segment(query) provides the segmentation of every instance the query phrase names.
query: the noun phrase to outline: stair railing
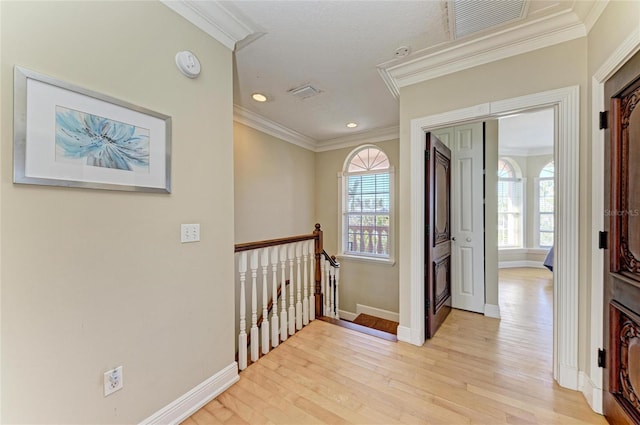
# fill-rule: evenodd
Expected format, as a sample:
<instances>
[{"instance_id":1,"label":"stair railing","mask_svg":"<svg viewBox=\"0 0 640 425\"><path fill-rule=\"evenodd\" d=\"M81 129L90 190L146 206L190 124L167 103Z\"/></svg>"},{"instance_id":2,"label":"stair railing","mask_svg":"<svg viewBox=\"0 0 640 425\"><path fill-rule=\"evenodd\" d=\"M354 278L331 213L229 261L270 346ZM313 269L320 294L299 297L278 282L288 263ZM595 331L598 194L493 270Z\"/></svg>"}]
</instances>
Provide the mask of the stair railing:
<instances>
[{"instance_id":1,"label":"stair railing","mask_svg":"<svg viewBox=\"0 0 640 425\"><path fill-rule=\"evenodd\" d=\"M314 233L283 238L238 244L235 245L240 286L238 352L238 369L243 370L247 367L249 359L253 362L257 361L261 353L266 354L317 317L327 314L337 319L337 290L339 279L339 263L324 251L321 225L316 223ZM247 303L246 291L247 279L250 279L251 326L248 336L246 315ZM262 282L262 318L258 320L258 280ZM271 288L271 301L269 301L269 288ZM325 297L330 299L325 307ZM268 305L272 304L271 312Z\"/></svg>"},{"instance_id":2,"label":"stair railing","mask_svg":"<svg viewBox=\"0 0 640 425\"><path fill-rule=\"evenodd\" d=\"M340 278L339 274L340 270L340 265L335 256L330 256L327 252L323 250L322 255L323 264L322 271L323 293L324 294L323 298L325 302L324 309L325 316L337 319L339 319L339 286Z\"/></svg>"}]
</instances>

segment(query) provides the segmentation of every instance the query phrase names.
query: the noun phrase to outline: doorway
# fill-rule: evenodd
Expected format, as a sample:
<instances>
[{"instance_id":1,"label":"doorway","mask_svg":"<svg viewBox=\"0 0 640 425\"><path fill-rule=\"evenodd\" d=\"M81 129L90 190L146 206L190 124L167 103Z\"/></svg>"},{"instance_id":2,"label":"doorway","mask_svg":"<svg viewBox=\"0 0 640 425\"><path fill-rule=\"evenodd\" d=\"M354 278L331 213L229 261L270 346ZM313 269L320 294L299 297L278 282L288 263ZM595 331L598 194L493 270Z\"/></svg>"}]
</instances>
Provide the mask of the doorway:
<instances>
[{"instance_id":1,"label":"doorway","mask_svg":"<svg viewBox=\"0 0 640 425\"><path fill-rule=\"evenodd\" d=\"M409 167L409 190L407 203L410 212L405 234L408 238L408 258L404 262L404 269L408 276L407 286L409 317L409 326L398 326L398 339L417 345L424 344L424 288L422 282L424 271L424 197L424 165L423 160L424 134L434 128L450 126L461 123L489 119L530 109L554 107L556 111L557 139L555 156L558 163L558 185L557 196L564 201L558 204L557 215L560 219L555 237L557 245L554 279L554 315L557 319L554 323L554 377L562 387L578 389L578 325L577 321L578 279L578 221L578 171L577 157L579 141L579 86L572 86L540 93L477 105L467 108L436 115L413 119L410 126Z\"/></svg>"}]
</instances>

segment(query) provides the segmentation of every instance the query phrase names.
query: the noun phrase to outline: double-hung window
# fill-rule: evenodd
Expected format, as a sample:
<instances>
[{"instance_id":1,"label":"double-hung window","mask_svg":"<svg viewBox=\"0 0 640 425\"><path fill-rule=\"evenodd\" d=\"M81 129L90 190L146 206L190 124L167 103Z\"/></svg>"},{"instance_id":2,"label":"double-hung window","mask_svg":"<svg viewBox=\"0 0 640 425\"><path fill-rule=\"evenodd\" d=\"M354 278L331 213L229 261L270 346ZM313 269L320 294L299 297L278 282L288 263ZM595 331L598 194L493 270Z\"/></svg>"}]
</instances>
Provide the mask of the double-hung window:
<instances>
[{"instance_id":1,"label":"double-hung window","mask_svg":"<svg viewBox=\"0 0 640 425\"><path fill-rule=\"evenodd\" d=\"M539 173L538 184L538 243L541 248L549 248L553 246L554 232L554 177L555 173L553 160L545 165Z\"/></svg>"},{"instance_id":2,"label":"double-hung window","mask_svg":"<svg viewBox=\"0 0 640 425\"><path fill-rule=\"evenodd\" d=\"M523 181L512 161L507 158L499 158L498 164L498 248L521 248L523 244Z\"/></svg>"},{"instance_id":3,"label":"double-hung window","mask_svg":"<svg viewBox=\"0 0 640 425\"><path fill-rule=\"evenodd\" d=\"M373 145L365 145L354 150L346 160L342 176L342 255L353 256L383 260L392 260L393 169L386 154L380 149Z\"/></svg>"}]
</instances>

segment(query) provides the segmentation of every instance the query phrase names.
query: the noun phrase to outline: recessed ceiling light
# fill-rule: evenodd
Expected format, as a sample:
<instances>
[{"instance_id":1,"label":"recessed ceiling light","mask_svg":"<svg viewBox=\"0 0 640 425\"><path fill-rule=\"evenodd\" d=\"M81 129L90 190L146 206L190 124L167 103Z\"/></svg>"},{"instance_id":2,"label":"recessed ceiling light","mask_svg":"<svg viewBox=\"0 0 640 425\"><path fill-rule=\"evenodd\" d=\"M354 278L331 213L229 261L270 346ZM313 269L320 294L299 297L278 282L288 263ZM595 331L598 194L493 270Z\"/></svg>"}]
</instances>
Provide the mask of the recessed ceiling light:
<instances>
[{"instance_id":1,"label":"recessed ceiling light","mask_svg":"<svg viewBox=\"0 0 640 425\"><path fill-rule=\"evenodd\" d=\"M265 102L267 101L267 97L263 94L259 93L255 93L253 94L252 95L252 99L258 102Z\"/></svg>"},{"instance_id":2,"label":"recessed ceiling light","mask_svg":"<svg viewBox=\"0 0 640 425\"><path fill-rule=\"evenodd\" d=\"M350 122L346 124L346 127L351 128L355 128L359 125L358 124L354 122Z\"/></svg>"}]
</instances>

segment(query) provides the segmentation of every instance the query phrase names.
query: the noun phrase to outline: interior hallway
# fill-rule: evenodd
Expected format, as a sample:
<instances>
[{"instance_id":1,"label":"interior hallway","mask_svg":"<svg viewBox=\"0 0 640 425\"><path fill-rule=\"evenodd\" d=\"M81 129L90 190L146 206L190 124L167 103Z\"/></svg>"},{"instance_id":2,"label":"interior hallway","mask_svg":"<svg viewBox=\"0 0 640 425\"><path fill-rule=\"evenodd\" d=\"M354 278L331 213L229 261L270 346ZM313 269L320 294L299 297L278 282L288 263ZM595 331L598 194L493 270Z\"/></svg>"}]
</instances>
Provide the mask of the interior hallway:
<instances>
[{"instance_id":1,"label":"interior hallway","mask_svg":"<svg viewBox=\"0 0 640 425\"><path fill-rule=\"evenodd\" d=\"M240 381L185 421L186 425L287 423L304 424L386 424L397 423L420 424L430 423L455 424L607 424L603 417L592 412L581 393L563 389L555 384L552 377L552 301L551 274L544 270L528 269L505 269L500 271L501 320L454 309L434 338L419 347L403 343L395 343L316 320L240 374Z\"/></svg>"}]
</instances>

